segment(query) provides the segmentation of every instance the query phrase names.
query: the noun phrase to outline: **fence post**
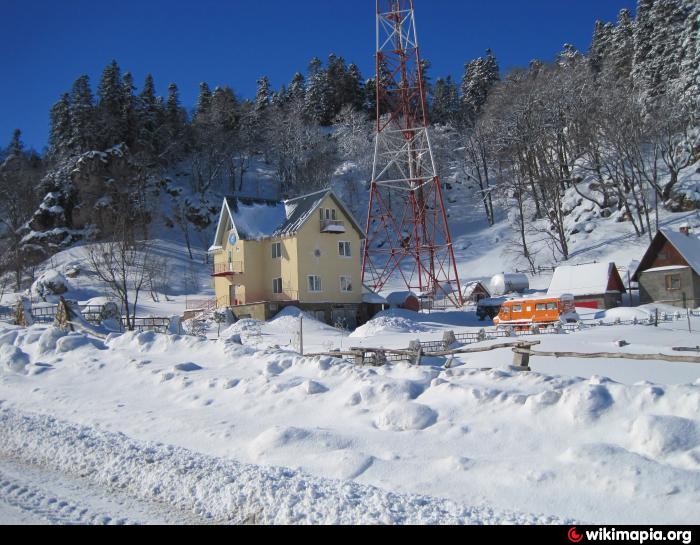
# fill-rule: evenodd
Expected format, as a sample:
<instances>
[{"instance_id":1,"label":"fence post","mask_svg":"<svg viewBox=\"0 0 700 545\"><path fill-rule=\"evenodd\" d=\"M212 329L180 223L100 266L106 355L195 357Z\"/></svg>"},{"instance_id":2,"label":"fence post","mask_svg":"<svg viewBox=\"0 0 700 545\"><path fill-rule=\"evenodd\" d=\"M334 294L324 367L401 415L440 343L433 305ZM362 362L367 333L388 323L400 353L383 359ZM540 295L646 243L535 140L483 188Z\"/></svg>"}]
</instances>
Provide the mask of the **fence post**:
<instances>
[{"instance_id":1,"label":"fence post","mask_svg":"<svg viewBox=\"0 0 700 545\"><path fill-rule=\"evenodd\" d=\"M445 331L443 335L443 343L444 347L446 350L457 343L456 335L455 335L454 331L450 330L449 331Z\"/></svg>"},{"instance_id":2,"label":"fence post","mask_svg":"<svg viewBox=\"0 0 700 545\"><path fill-rule=\"evenodd\" d=\"M530 364L530 352L522 352L514 351L513 365L520 370L525 371L531 371ZM521 345L518 345L517 348L521 349L525 348Z\"/></svg>"},{"instance_id":3,"label":"fence post","mask_svg":"<svg viewBox=\"0 0 700 545\"><path fill-rule=\"evenodd\" d=\"M301 356L305 355L304 354L304 349L303 328L303 315L300 315L299 324L299 351Z\"/></svg>"}]
</instances>

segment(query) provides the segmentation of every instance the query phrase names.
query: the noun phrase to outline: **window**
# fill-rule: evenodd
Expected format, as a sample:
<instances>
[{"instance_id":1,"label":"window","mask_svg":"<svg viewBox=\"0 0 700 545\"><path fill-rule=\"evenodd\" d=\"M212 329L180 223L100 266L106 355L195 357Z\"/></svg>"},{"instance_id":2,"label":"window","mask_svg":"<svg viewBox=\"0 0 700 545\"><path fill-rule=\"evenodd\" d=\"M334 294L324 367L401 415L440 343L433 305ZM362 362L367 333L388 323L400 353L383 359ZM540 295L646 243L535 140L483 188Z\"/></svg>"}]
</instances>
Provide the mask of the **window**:
<instances>
[{"instance_id":1,"label":"window","mask_svg":"<svg viewBox=\"0 0 700 545\"><path fill-rule=\"evenodd\" d=\"M333 221L337 220L337 211L334 209L320 209L320 212L321 220L329 221Z\"/></svg>"},{"instance_id":2,"label":"window","mask_svg":"<svg viewBox=\"0 0 700 545\"><path fill-rule=\"evenodd\" d=\"M281 243L273 243L272 246L272 259L280 259L282 256L282 247Z\"/></svg>"},{"instance_id":3,"label":"window","mask_svg":"<svg viewBox=\"0 0 700 545\"><path fill-rule=\"evenodd\" d=\"M318 276L308 276L308 291L312 293L318 293L322 291L322 287L321 278Z\"/></svg>"},{"instance_id":4,"label":"window","mask_svg":"<svg viewBox=\"0 0 700 545\"><path fill-rule=\"evenodd\" d=\"M536 310L539 311L546 311L547 309L547 305L545 304L537 304L536 306Z\"/></svg>"},{"instance_id":5,"label":"window","mask_svg":"<svg viewBox=\"0 0 700 545\"><path fill-rule=\"evenodd\" d=\"M341 257L345 257L349 258L352 257L351 242L339 242L339 254Z\"/></svg>"},{"instance_id":6,"label":"window","mask_svg":"<svg viewBox=\"0 0 700 545\"><path fill-rule=\"evenodd\" d=\"M558 310L558 306L557 303L548 303L547 306L547 310Z\"/></svg>"},{"instance_id":7,"label":"window","mask_svg":"<svg viewBox=\"0 0 700 545\"><path fill-rule=\"evenodd\" d=\"M521 313L522 311L522 305L517 305L513 306L513 313Z\"/></svg>"},{"instance_id":8,"label":"window","mask_svg":"<svg viewBox=\"0 0 700 545\"><path fill-rule=\"evenodd\" d=\"M282 294L283 292L282 278L277 278L273 279L273 294Z\"/></svg>"},{"instance_id":9,"label":"window","mask_svg":"<svg viewBox=\"0 0 700 545\"><path fill-rule=\"evenodd\" d=\"M681 288L681 275L668 275L665 277L666 283L666 291L679 291Z\"/></svg>"},{"instance_id":10,"label":"window","mask_svg":"<svg viewBox=\"0 0 700 545\"><path fill-rule=\"evenodd\" d=\"M351 293L353 290L352 281L352 277L348 276L341 276L340 279L340 291L343 293Z\"/></svg>"}]
</instances>

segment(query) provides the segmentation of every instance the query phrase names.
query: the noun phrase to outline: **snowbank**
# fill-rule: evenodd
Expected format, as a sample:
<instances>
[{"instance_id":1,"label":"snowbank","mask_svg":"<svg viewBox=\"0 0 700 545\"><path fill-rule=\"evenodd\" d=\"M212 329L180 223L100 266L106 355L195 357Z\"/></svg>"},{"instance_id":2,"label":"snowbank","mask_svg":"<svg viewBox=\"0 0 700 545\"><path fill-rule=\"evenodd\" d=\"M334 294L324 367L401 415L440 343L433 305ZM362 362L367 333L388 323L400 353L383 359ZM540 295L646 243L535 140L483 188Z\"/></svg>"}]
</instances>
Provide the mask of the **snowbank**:
<instances>
[{"instance_id":1,"label":"snowbank","mask_svg":"<svg viewBox=\"0 0 700 545\"><path fill-rule=\"evenodd\" d=\"M161 444L139 442L123 435L77 426L49 417L42 417L3 409L0 413L0 428L3 438L0 451L3 455L35 465L40 464L68 474L87 476L92 483L126 492L138 498L166 503L178 509L194 512L215 522L238 523L249 521L265 524L524 524L563 524L569 522L552 517L498 511L483 507L465 507L450 501L416 495L396 494L356 483L319 479L301 472L278 468L265 468L207 456ZM291 429L286 435L299 434Z\"/></svg>"},{"instance_id":2,"label":"snowbank","mask_svg":"<svg viewBox=\"0 0 700 545\"><path fill-rule=\"evenodd\" d=\"M103 342L40 325L20 329L0 324L0 395L3 410L38 413L71 422L38 419L0 416L0 454L14 455L20 443L28 456L62 471L83 471L108 484L112 480L141 497L162 498L214 517L243 517L261 510L261 520L271 522L388 522L509 521L459 506L488 504L492 513L528 511L552 516L516 515L513 521L582 520L600 523L683 523L695 521L700 480L700 382L682 384L618 383L590 372L601 367L616 371L627 366L639 375L650 364L676 376L700 377L698 366L644 362L579 361L584 378L563 375L573 364L564 359L530 362L536 371L549 364L551 372L520 373L510 368L511 354L495 352L454 360L452 368L398 364L380 368L362 367L329 358L304 358L290 350L239 345L230 337L219 341L136 332L110 336ZM685 342L687 333L644 326L596 327L575 334L542 336L543 349L617 350L611 341L623 337L631 343L625 350L656 351Z\"/></svg>"},{"instance_id":3,"label":"snowbank","mask_svg":"<svg viewBox=\"0 0 700 545\"><path fill-rule=\"evenodd\" d=\"M40 275L38 279L34 281L31 287L31 295L45 300L53 300L58 296L63 295L69 291L71 287L68 281L61 273L54 269L49 269Z\"/></svg>"},{"instance_id":4,"label":"snowbank","mask_svg":"<svg viewBox=\"0 0 700 545\"><path fill-rule=\"evenodd\" d=\"M420 318L419 314L414 312L401 309L393 309L377 314L374 318L364 325L355 330L350 336L352 338L366 338L389 333L417 333L430 331L432 329L414 320Z\"/></svg>"}]
</instances>

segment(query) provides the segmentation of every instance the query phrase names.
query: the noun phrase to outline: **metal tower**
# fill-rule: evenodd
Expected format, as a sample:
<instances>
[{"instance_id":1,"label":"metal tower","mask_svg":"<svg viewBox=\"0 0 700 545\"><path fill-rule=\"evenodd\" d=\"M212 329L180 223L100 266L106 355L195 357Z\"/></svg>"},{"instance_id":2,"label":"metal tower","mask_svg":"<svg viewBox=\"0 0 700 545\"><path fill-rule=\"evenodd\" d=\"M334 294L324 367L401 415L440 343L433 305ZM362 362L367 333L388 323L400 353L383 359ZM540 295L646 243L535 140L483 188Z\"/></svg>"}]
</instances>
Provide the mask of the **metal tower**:
<instances>
[{"instance_id":1,"label":"metal tower","mask_svg":"<svg viewBox=\"0 0 700 545\"><path fill-rule=\"evenodd\" d=\"M377 113L374 160L363 264L363 282L377 291L381 290L394 275L400 275L409 290L448 300L460 308L463 302L441 185L432 152L428 130L428 116L422 64L416 29L413 0L377 0L377 46L376 61Z\"/></svg>"}]
</instances>

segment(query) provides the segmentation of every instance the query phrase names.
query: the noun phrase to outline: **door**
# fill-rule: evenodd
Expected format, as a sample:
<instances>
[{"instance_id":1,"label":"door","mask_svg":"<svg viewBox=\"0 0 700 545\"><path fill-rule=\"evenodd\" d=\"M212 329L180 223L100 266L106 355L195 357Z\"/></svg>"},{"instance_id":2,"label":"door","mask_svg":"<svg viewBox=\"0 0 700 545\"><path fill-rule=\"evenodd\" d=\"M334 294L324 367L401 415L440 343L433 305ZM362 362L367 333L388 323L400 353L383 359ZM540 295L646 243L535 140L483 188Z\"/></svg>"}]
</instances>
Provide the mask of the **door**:
<instances>
[{"instance_id":1,"label":"door","mask_svg":"<svg viewBox=\"0 0 700 545\"><path fill-rule=\"evenodd\" d=\"M237 306L240 304L237 299L237 290L235 285L231 285L229 289L229 305L232 306Z\"/></svg>"}]
</instances>

